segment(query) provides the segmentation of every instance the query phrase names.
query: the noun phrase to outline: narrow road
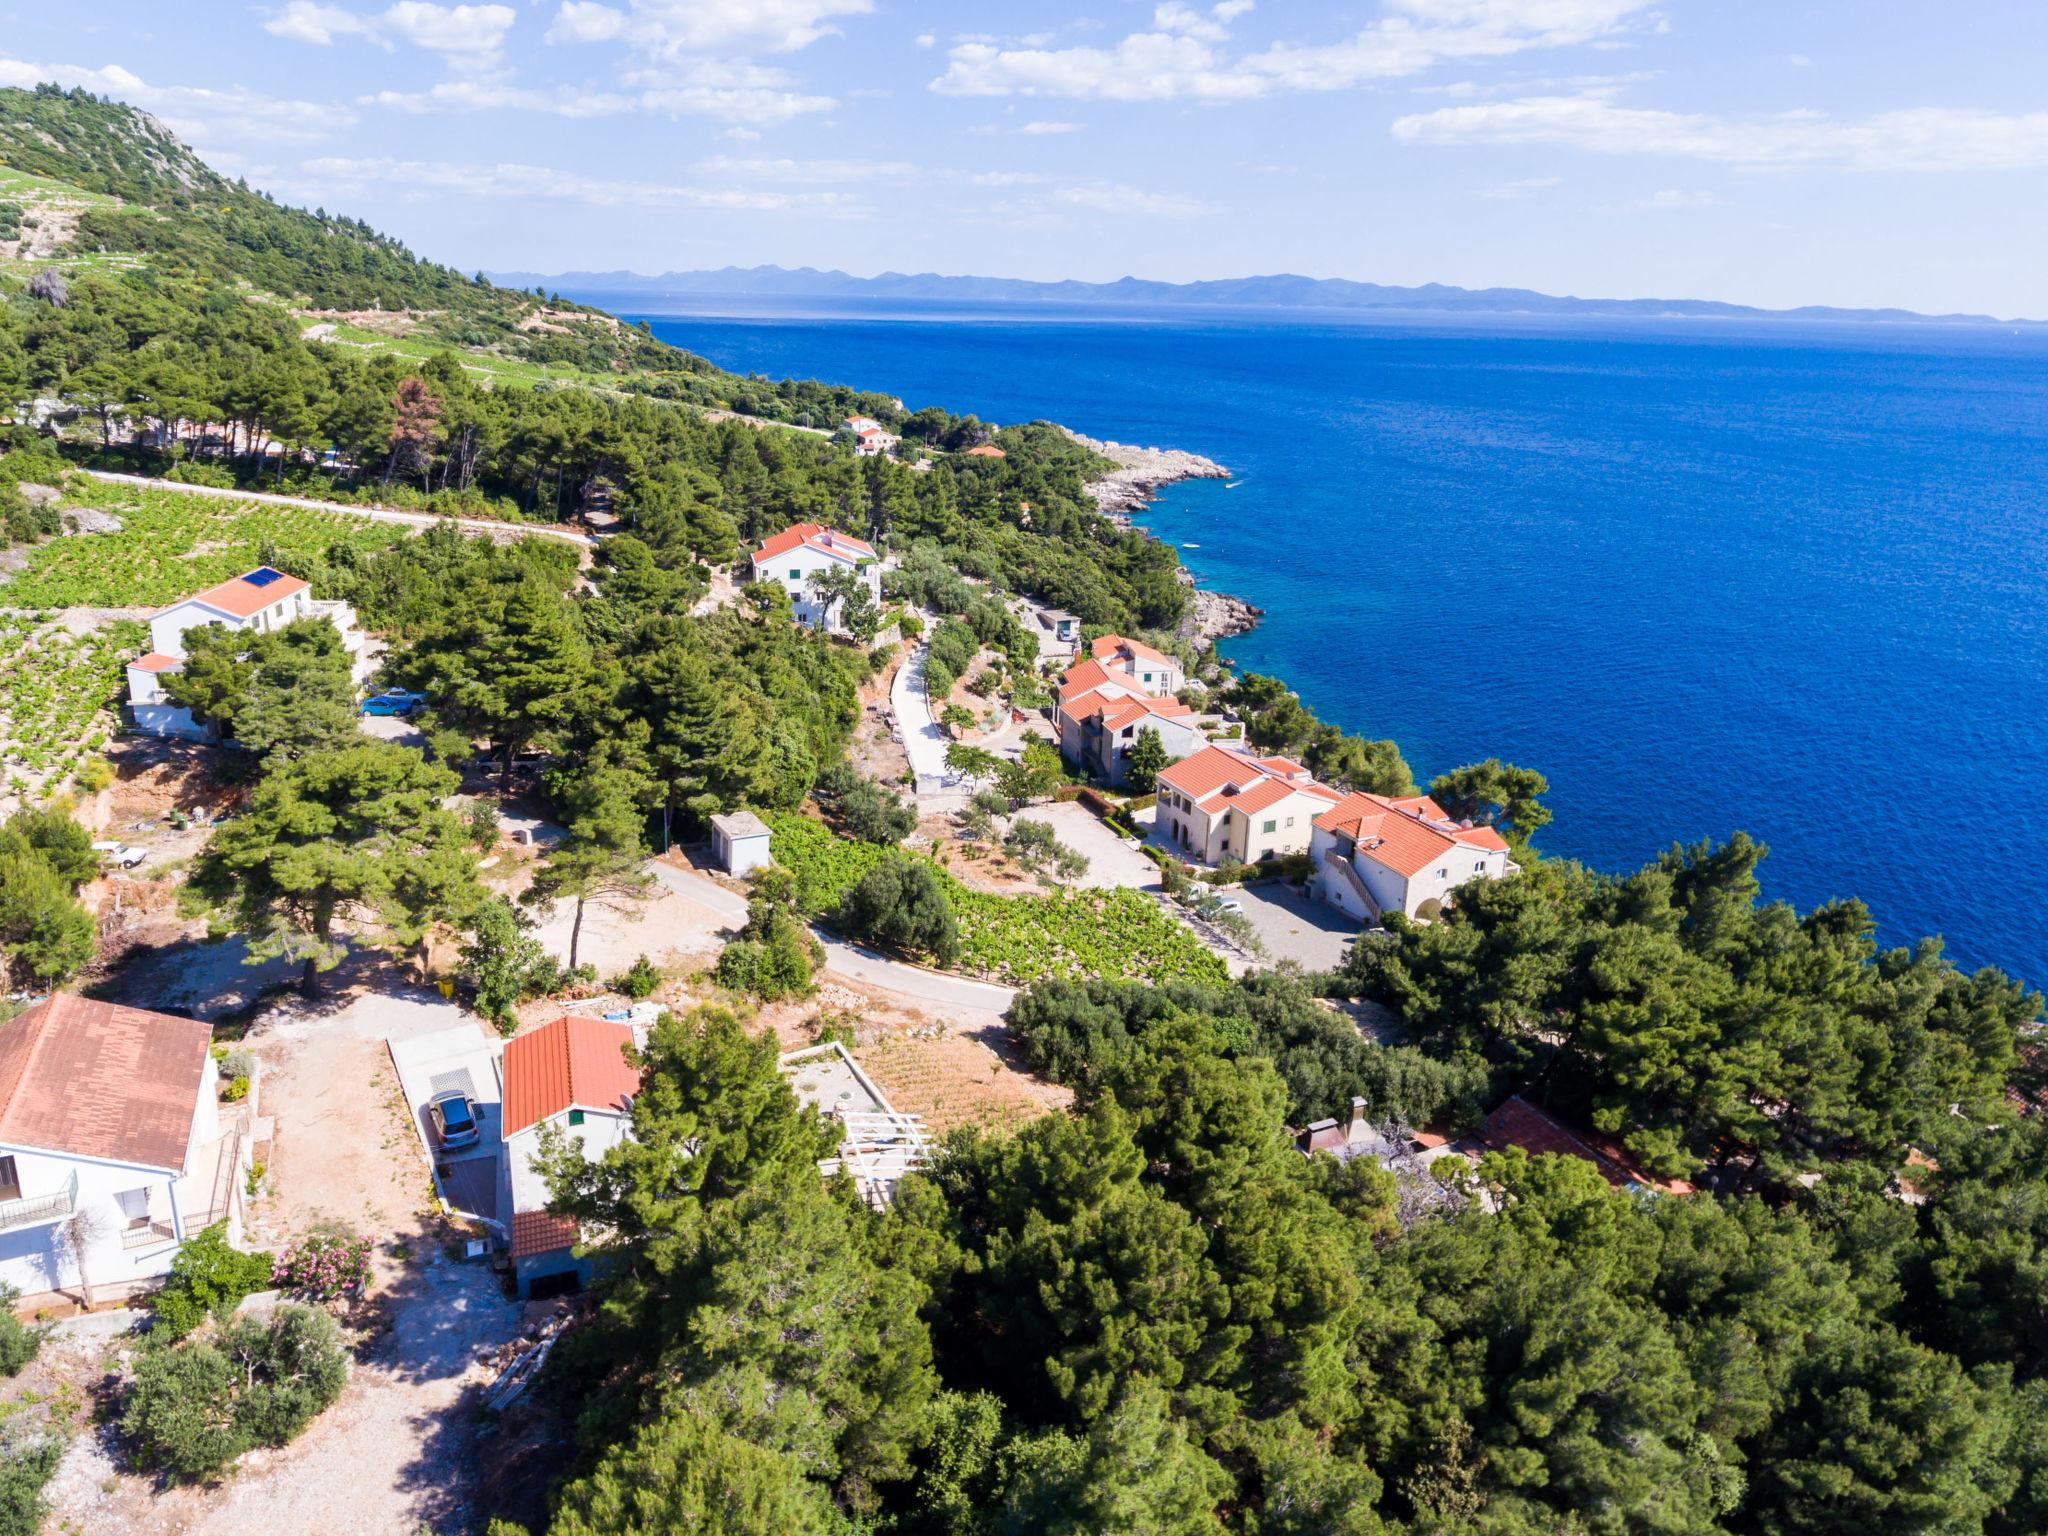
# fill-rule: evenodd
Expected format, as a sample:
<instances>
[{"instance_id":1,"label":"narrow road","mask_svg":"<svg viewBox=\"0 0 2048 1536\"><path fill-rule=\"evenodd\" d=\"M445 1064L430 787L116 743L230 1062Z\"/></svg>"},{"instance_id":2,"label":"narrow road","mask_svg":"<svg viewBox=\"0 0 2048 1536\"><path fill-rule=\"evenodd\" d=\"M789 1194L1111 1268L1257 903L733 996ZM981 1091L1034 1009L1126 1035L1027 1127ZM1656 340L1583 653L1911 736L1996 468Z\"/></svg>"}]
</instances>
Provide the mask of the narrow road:
<instances>
[{"instance_id":1,"label":"narrow road","mask_svg":"<svg viewBox=\"0 0 2048 1536\"><path fill-rule=\"evenodd\" d=\"M845 941L813 927L827 954L826 969L837 975L882 989L927 1007L984 1019L1002 1015L1016 998L1017 989L933 971L892 961L869 949ZM707 909L737 927L746 920L747 906L745 899L713 881L661 860L650 865L659 883L676 895Z\"/></svg>"},{"instance_id":2,"label":"narrow road","mask_svg":"<svg viewBox=\"0 0 2048 1536\"><path fill-rule=\"evenodd\" d=\"M891 706L900 736L916 779L916 793L921 798L960 789L964 782L946 768L947 737L932 715L924 681L928 644L921 640L897 673L891 692Z\"/></svg>"},{"instance_id":3,"label":"narrow road","mask_svg":"<svg viewBox=\"0 0 2048 1536\"><path fill-rule=\"evenodd\" d=\"M589 537L555 525L515 523L492 519L464 518L449 519L439 515L263 492L182 483L126 473L88 469L83 472L104 482L157 490L297 507L425 529L449 520L466 531L483 533L497 537L516 537L531 534L571 543L583 550L586 563L595 542Z\"/></svg>"}]
</instances>

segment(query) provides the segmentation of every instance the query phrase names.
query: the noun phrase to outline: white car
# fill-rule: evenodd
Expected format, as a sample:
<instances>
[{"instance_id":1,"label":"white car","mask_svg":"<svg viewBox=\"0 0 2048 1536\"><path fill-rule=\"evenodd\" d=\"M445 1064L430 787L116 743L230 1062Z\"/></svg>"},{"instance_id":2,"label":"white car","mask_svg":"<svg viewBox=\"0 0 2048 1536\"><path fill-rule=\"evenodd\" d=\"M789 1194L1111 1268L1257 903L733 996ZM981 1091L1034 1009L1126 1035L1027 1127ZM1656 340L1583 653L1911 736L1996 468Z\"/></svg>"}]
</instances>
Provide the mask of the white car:
<instances>
[{"instance_id":1,"label":"white car","mask_svg":"<svg viewBox=\"0 0 2048 1536\"><path fill-rule=\"evenodd\" d=\"M99 841L92 844L93 850L100 854L104 863L109 863L121 868L134 868L147 858L147 850L113 841Z\"/></svg>"},{"instance_id":2,"label":"white car","mask_svg":"<svg viewBox=\"0 0 2048 1536\"><path fill-rule=\"evenodd\" d=\"M1214 910L1220 913L1229 913L1242 914L1243 908L1241 902L1234 898L1219 898L1214 903Z\"/></svg>"}]
</instances>

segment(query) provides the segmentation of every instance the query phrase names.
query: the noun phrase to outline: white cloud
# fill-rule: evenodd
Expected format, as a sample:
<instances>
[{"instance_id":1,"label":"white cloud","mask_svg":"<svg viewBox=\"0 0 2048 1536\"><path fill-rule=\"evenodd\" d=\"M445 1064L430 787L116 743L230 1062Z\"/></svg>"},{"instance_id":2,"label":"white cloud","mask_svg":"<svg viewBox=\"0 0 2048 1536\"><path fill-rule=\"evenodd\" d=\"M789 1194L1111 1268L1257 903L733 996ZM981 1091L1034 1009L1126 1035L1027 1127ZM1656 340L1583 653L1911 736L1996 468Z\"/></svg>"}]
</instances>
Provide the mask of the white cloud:
<instances>
[{"instance_id":1,"label":"white cloud","mask_svg":"<svg viewBox=\"0 0 2048 1536\"><path fill-rule=\"evenodd\" d=\"M265 22L264 30L274 35L321 46L329 46L339 37L358 36L381 42L370 20L339 7L315 3L311 0L293 0L282 11Z\"/></svg>"},{"instance_id":2,"label":"white cloud","mask_svg":"<svg viewBox=\"0 0 2048 1536\"><path fill-rule=\"evenodd\" d=\"M256 140L269 144L317 142L356 123L356 114L345 106L269 96L239 88L219 89L153 85L118 64L97 68L65 64L37 64L0 57L0 86L28 88L43 82L87 89L119 99L152 113L181 138L199 148L227 147Z\"/></svg>"},{"instance_id":3,"label":"white cloud","mask_svg":"<svg viewBox=\"0 0 2048 1536\"><path fill-rule=\"evenodd\" d=\"M1067 206L1112 214L1151 218L1192 218L1216 212L1211 205L1182 195L1108 183L1092 183L1061 188L1054 193L1055 200Z\"/></svg>"},{"instance_id":4,"label":"white cloud","mask_svg":"<svg viewBox=\"0 0 2048 1536\"><path fill-rule=\"evenodd\" d=\"M466 70L491 67L497 63L504 40L517 19L514 9L504 4L462 4L443 6L420 0L400 0L378 14L362 14L308 0L295 0L264 23L265 30L274 35L319 46L329 46L343 38L358 38L389 50L394 38L440 55L453 67Z\"/></svg>"},{"instance_id":5,"label":"white cloud","mask_svg":"<svg viewBox=\"0 0 2048 1536\"><path fill-rule=\"evenodd\" d=\"M1604 40L1642 21L1650 0L1388 0L1385 16L1350 38L1322 45L1277 44L1255 52L1231 54L1222 46L1228 39L1227 24L1247 8L1228 0L1204 14L1183 3L1163 3L1154 14L1155 30L1128 35L1113 47L1014 47L986 40L962 39L949 52L947 70L931 86L944 94L984 96L1028 95L1131 101L1252 99L1279 93L1347 90L1372 81L1417 75L1442 62L1503 57L1534 49L1562 47Z\"/></svg>"},{"instance_id":6,"label":"white cloud","mask_svg":"<svg viewBox=\"0 0 2048 1536\"><path fill-rule=\"evenodd\" d=\"M936 45L936 37L934 33L926 32L917 35L913 40L915 46L921 49L929 49Z\"/></svg>"},{"instance_id":7,"label":"white cloud","mask_svg":"<svg viewBox=\"0 0 2048 1536\"><path fill-rule=\"evenodd\" d=\"M1656 192L1641 201L1640 207L1656 210L1664 210L1706 206L1715 202L1714 194L1704 190L1689 190L1665 189Z\"/></svg>"},{"instance_id":8,"label":"white cloud","mask_svg":"<svg viewBox=\"0 0 2048 1536\"><path fill-rule=\"evenodd\" d=\"M1018 134L1029 136L1063 135L1080 131L1082 124L1066 121L1033 120L1027 122L1015 130Z\"/></svg>"},{"instance_id":9,"label":"white cloud","mask_svg":"<svg viewBox=\"0 0 2048 1536\"><path fill-rule=\"evenodd\" d=\"M1480 191L1482 197L1499 200L1515 200L1525 198L1535 192L1553 188L1560 184L1560 178L1553 176L1539 176L1519 179L1494 185Z\"/></svg>"},{"instance_id":10,"label":"white cloud","mask_svg":"<svg viewBox=\"0 0 2048 1536\"><path fill-rule=\"evenodd\" d=\"M701 53L793 52L839 30L835 20L872 13L874 0L631 0L629 10L622 12L610 6L566 0L546 38L556 44L622 39L651 56L677 61Z\"/></svg>"},{"instance_id":11,"label":"white cloud","mask_svg":"<svg viewBox=\"0 0 2048 1536\"><path fill-rule=\"evenodd\" d=\"M1391 125L1394 136L1405 143L1545 145L1601 154L1662 156L1754 168L1828 164L1868 171L2028 170L2048 168L2048 113L2006 114L1968 109L1914 108L1845 121L1808 111L1741 119L1622 106L1599 92L1573 96L1548 96L1452 107L1401 117Z\"/></svg>"},{"instance_id":12,"label":"white cloud","mask_svg":"<svg viewBox=\"0 0 2048 1536\"><path fill-rule=\"evenodd\" d=\"M721 131L720 137L736 143L750 143L759 141L762 135L756 130L740 126L732 126Z\"/></svg>"},{"instance_id":13,"label":"white cloud","mask_svg":"<svg viewBox=\"0 0 2048 1536\"><path fill-rule=\"evenodd\" d=\"M448 80L418 92L384 91L363 99L367 104L414 114L450 114L492 110L524 111L578 120L643 112L672 116L708 116L736 125L778 124L835 107L835 99L795 91L785 73L735 61L701 61L684 67L631 72L620 83L634 88L622 91L577 87L524 87L501 81Z\"/></svg>"},{"instance_id":14,"label":"white cloud","mask_svg":"<svg viewBox=\"0 0 2048 1536\"><path fill-rule=\"evenodd\" d=\"M741 177L749 180L804 184L832 184L917 175L917 167L901 161L832 160L799 161L787 158L742 158L715 156L699 162L697 169L709 175Z\"/></svg>"},{"instance_id":15,"label":"white cloud","mask_svg":"<svg viewBox=\"0 0 2048 1536\"><path fill-rule=\"evenodd\" d=\"M626 16L615 8L589 0L565 0L544 39L547 43L558 45L607 41L620 36L626 27Z\"/></svg>"},{"instance_id":16,"label":"white cloud","mask_svg":"<svg viewBox=\"0 0 2048 1536\"><path fill-rule=\"evenodd\" d=\"M321 157L304 162L294 183L296 189L316 189L328 196L379 187L417 195L452 194L502 200L523 198L573 202L600 207L676 207L760 211L795 211L859 216L866 212L852 196L831 192L784 192L751 187L710 187L585 177L555 169L509 162L483 165L387 158Z\"/></svg>"}]
</instances>

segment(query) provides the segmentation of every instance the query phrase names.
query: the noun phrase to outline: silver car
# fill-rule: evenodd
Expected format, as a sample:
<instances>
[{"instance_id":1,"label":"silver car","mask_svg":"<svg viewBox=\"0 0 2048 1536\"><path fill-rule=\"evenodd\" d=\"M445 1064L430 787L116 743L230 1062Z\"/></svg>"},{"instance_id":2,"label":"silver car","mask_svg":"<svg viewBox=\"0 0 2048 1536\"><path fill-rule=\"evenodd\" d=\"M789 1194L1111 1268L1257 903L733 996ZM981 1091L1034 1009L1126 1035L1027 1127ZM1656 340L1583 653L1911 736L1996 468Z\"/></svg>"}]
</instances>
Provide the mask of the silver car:
<instances>
[{"instance_id":1,"label":"silver car","mask_svg":"<svg viewBox=\"0 0 2048 1536\"><path fill-rule=\"evenodd\" d=\"M440 1149L444 1151L456 1151L476 1146L480 1139L480 1125L474 1105L461 1089L448 1089L436 1095L427 1105L427 1113Z\"/></svg>"}]
</instances>

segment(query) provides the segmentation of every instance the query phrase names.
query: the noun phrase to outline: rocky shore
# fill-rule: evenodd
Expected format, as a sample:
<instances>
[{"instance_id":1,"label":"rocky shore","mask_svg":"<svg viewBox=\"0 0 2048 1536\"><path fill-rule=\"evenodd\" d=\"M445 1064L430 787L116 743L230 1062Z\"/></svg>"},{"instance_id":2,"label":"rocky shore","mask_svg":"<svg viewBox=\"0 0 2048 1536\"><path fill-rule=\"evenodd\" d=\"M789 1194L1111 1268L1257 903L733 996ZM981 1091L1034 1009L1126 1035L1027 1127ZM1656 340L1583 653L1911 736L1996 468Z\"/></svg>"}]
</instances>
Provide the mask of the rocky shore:
<instances>
[{"instance_id":1,"label":"rocky shore","mask_svg":"<svg viewBox=\"0 0 2048 1536\"><path fill-rule=\"evenodd\" d=\"M1114 471L1084 487L1105 514L1121 522L1128 522L1131 514L1143 508L1161 487L1184 480L1199 478L1229 478L1227 468L1203 456L1181 450L1152 448L1095 440L1063 428L1073 440L1118 465Z\"/></svg>"},{"instance_id":2,"label":"rocky shore","mask_svg":"<svg viewBox=\"0 0 2048 1536\"><path fill-rule=\"evenodd\" d=\"M1119 466L1113 472L1084 486L1101 510L1115 521L1128 527L1132 514L1143 509L1162 487L1185 479L1229 477L1228 469L1207 457L1182 450L1141 447L1096 440L1064 428L1070 438ZM1179 577L1190 589L1190 602L1180 624L1181 633L1199 647L1254 629L1264 611L1242 599L1201 588L1183 566Z\"/></svg>"}]
</instances>

